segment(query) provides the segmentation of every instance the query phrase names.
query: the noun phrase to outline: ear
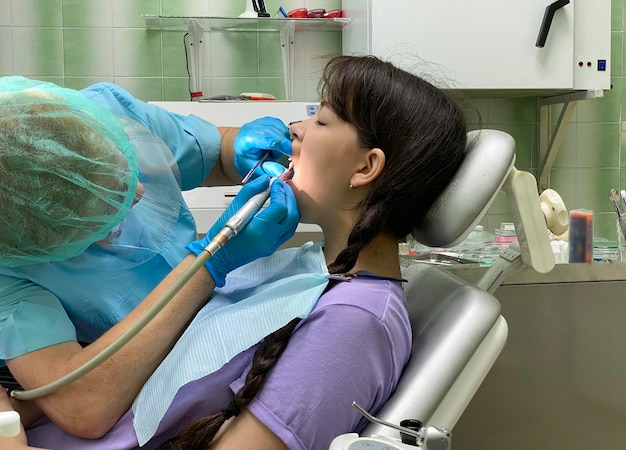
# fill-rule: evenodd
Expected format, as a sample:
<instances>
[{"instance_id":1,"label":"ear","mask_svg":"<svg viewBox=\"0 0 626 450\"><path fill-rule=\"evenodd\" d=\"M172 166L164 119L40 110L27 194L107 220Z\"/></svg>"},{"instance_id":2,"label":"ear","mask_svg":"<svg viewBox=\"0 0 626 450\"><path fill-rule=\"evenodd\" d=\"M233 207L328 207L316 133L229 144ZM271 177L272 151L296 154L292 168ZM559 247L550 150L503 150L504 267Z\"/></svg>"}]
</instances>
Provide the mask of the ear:
<instances>
[{"instance_id":1,"label":"ear","mask_svg":"<svg viewBox=\"0 0 626 450\"><path fill-rule=\"evenodd\" d=\"M361 164L350 180L353 187L357 187L366 185L374 181L381 173L385 165L385 153L379 148L372 148L365 154Z\"/></svg>"}]
</instances>

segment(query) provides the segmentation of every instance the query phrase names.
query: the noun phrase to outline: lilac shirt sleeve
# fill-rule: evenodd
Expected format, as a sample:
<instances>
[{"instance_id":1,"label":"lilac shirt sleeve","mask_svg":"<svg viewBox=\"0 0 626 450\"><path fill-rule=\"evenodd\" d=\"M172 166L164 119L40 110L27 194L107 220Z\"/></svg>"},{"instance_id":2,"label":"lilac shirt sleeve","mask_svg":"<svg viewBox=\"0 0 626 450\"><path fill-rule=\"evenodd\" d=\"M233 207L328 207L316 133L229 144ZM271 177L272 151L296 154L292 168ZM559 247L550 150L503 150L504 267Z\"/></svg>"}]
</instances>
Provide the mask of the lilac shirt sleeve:
<instances>
[{"instance_id":1,"label":"lilac shirt sleeve","mask_svg":"<svg viewBox=\"0 0 626 450\"><path fill-rule=\"evenodd\" d=\"M290 450L328 448L333 438L340 434L362 430L367 422L352 406L353 400L372 413L377 412L394 390L398 379L410 353L411 333L402 292L399 286L389 281L354 280L349 283L342 283L321 297L315 309L292 336L286 349L261 390L249 406L251 412L284 442ZM241 379L231 386L235 390L241 386Z\"/></svg>"},{"instance_id":2,"label":"lilac shirt sleeve","mask_svg":"<svg viewBox=\"0 0 626 450\"><path fill-rule=\"evenodd\" d=\"M127 117L141 123L162 139L172 152L178 164L182 179L183 191L198 187L211 172L220 155L221 143L221 137L216 126L194 115L183 116L134 98L131 94L118 86L110 83L99 83L80 91L85 97L119 116Z\"/></svg>"}]
</instances>

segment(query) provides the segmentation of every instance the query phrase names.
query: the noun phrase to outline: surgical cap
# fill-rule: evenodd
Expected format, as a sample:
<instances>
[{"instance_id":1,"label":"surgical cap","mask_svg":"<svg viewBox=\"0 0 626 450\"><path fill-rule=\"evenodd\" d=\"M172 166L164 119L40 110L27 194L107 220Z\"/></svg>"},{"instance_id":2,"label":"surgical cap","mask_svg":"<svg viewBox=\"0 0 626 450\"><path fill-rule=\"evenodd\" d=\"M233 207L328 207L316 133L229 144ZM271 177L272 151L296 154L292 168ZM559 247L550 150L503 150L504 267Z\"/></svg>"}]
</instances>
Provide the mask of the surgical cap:
<instances>
[{"instance_id":1,"label":"surgical cap","mask_svg":"<svg viewBox=\"0 0 626 450\"><path fill-rule=\"evenodd\" d=\"M19 77L6 77L0 79L0 266L9 267L68 259L81 253L91 244L105 237L129 212L137 189L138 169L134 149L115 115L88 100L78 92L52 84Z\"/></svg>"}]
</instances>

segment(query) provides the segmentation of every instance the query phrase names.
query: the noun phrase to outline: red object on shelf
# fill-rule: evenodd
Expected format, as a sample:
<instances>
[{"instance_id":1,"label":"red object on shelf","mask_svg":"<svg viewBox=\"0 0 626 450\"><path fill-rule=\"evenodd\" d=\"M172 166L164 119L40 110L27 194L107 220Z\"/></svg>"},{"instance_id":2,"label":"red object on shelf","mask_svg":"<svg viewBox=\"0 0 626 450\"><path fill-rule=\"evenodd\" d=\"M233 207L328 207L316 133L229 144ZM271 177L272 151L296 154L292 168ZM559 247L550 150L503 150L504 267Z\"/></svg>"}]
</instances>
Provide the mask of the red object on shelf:
<instances>
[{"instance_id":1,"label":"red object on shelf","mask_svg":"<svg viewBox=\"0 0 626 450\"><path fill-rule=\"evenodd\" d=\"M299 9L295 9L288 12L288 17L293 18L307 18L308 16L308 12L306 8L297 8Z\"/></svg>"},{"instance_id":2,"label":"red object on shelf","mask_svg":"<svg viewBox=\"0 0 626 450\"><path fill-rule=\"evenodd\" d=\"M339 18L343 17L343 10L339 9L335 9L337 10L331 10L326 12L323 16L323 18Z\"/></svg>"},{"instance_id":3,"label":"red object on shelf","mask_svg":"<svg viewBox=\"0 0 626 450\"><path fill-rule=\"evenodd\" d=\"M308 18L322 18L326 12L326 10L324 9L311 9L313 10L308 10L307 15Z\"/></svg>"}]
</instances>

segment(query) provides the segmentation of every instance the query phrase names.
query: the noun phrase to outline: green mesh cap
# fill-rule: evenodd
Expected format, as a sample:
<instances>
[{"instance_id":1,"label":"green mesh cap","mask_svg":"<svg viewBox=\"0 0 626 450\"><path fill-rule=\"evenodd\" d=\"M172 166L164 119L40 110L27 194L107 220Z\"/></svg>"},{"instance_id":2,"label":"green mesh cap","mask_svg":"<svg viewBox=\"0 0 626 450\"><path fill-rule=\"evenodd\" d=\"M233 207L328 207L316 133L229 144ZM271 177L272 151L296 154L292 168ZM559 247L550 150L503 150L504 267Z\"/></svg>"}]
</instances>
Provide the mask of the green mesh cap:
<instances>
[{"instance_id":1,"label":"green mesh cap","mask_svg":"<svg viewBox=\"0 0 626 450\"><path fill-rule=\"evenodd\" d=\"M111 229L123 220L132 205L138 183L138 169L134 150L115 115L83 97L79 92L54 85L19 77L0 77L0 229L0 266L11 267L64 260L78 255L94 242L105 237Z\"/></svg>"}]
</instances>

